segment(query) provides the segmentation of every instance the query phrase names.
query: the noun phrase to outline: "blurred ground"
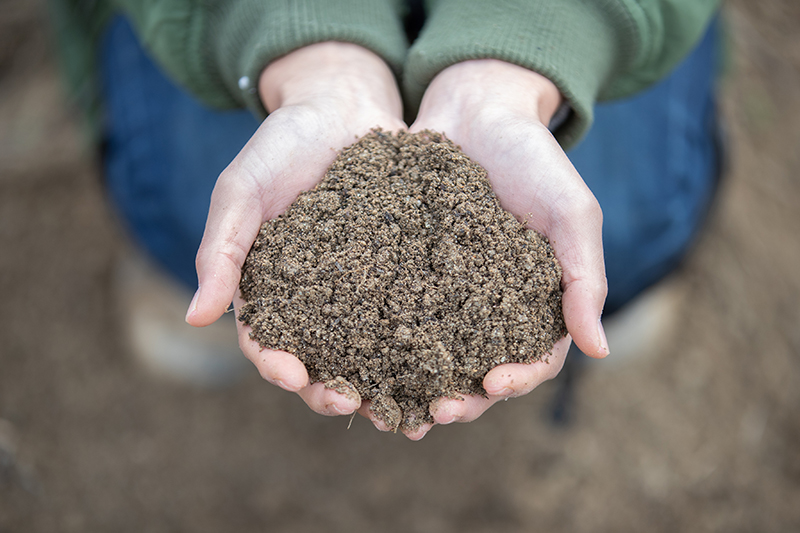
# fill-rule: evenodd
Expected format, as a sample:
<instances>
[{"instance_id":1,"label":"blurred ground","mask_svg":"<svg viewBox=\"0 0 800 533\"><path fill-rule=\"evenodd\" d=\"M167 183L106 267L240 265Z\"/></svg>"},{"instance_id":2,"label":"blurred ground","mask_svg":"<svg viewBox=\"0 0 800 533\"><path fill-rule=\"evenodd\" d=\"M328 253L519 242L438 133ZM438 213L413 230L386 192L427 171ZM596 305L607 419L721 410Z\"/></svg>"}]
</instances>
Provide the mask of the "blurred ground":
<instances>
[{"instance_id":1,"label":"blurred ground","mask_svg":"<svg viewBox=\"0 0 800 533\"><path fill-rule=\"evenodd\" d=\"M545 423L544 412L555 387L549 383L525 398L496 406L476 423L437 428L419 444L378 432L358 417L347 431L347 419L315 416L298 399L252 377L230 390L202 391L157 381L133 363L121 338L110 284L120 234L105 205L98 175L83 150L74 118L65 110L38 3L0 0L0 491L0 532L173 531L463 531L666 532L682 531L769 532L800 531L800 208L800 5L793 0L729 1L733 66L724 88L724 109L730 125L732 168L708 231L678 277L684 295L679 334L641 361L596 366L583 377L574 426L558 430Z\"/></svg>"}]
</instances>

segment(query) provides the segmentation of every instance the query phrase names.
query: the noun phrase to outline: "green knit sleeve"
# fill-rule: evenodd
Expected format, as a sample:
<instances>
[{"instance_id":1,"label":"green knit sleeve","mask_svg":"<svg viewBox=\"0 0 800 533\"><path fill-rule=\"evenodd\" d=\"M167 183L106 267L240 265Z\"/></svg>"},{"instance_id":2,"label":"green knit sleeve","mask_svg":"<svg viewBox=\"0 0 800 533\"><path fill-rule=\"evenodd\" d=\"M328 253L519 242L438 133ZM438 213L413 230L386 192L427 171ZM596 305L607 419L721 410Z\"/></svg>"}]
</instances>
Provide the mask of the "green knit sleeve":
<instances>
[{"instance_id":1,"label":"green knit sleeve","mask_svg":"<svg viewBox=\"0 0 800 533\"><path fill-rule=\"evenodd\" d=\"M248 107L258 115L266 116L256 90L258 77L263 69L270 61L308 44L326 41L343 41L361 45L378 54L399 74L408 47L402 25L402 5L400 0L172 0L151 1L138 0L117 0L118 4L131 18L143 43L170 76L204 102L217 108Z\"/></svg>"},{"instance_id":2,"label":"green knit sleeve","mask_svg":"<svg viewBox=\"0 0 800 533\"><path fill-rule=\"evenodd\" d=\"M478 0L428 0L429 18L420 36L410 49L404 72L404 88L409 109L417 108L427 86L436 74L448 66L468 59L491 58L504 60L541 73L557 85L573 111L555 133L561 144L568 148L583 136L592 123L594 103L598 100L622 97L643 89L665 75L692 47L701 36L720 0L496 0L489 2Z\"/></svg>"}]
</instances>

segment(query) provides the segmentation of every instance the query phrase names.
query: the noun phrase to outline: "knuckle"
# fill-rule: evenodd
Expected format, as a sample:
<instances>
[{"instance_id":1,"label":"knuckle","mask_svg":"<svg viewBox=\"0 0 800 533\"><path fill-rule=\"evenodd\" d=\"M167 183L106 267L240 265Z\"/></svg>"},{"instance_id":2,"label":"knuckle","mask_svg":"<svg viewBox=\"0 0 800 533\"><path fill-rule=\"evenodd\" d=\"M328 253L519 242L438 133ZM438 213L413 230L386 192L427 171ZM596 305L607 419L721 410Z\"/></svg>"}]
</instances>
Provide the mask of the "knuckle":
<instances>
[{"instance_id":1,"label":"knuckle","mask_svg":"<svg viewBox=\"0 0 800 533\"><path fill-rule=\"evenodd\" d=\"M574 200L572 208L574 214L580 217L584 220L589 220L602 222L603 216L602 210L596 198L588 190L583 194L578 195Z\"/></svg>"}]
</instances>

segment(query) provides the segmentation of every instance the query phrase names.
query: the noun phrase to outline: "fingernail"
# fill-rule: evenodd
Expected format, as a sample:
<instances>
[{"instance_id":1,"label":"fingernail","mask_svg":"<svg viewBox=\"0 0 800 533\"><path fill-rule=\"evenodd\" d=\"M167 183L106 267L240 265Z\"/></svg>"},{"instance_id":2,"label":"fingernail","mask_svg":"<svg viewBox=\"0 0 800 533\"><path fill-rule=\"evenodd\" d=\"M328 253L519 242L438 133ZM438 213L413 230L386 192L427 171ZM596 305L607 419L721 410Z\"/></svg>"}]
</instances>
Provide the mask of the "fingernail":
<instances>
[{"instance_id":1,"label":"fingernail","mask_svg":"<svg viewBox=\"0 0 800 533\"><path fill-rule=\"evenodd\" d=\"M374 418L370 418L373 424L376 428L377 429L382 432L387 432L391 431L391 429L386 423L381 420Z\"/></svg>"},{"instance_id":2,"label":"fingernail","mask_svg":"<svg viewBox=\"0 0 800 533\"><path fill-rule=\"evenodd\" d=\"M601 320L602 319L598 319L598 331L600 342L600 351L607 355L610 353L606 336Z\"/></svg>"},{"instance_id":3,"label":"fingernail","mask_svg":"<svg viewBox=\"0 0 800 533\"><path fill-rule=\"evenodd\" d=\"M342 415L348 415L352 413L354 409L344 409L340 406L339 405L335 403L331 405L332 408L337 414Z\"/></svg>"},{"instance_id":4,"label":"fingernail","mask_svg":"<svg viewBox=\"0 0 800 533\"><path fill-rule=\"evenodd\" d=\"M486 391L489 395L496 396L506 396L510 394L513 394L514 390L509 387L503 387L499 389L495 389L494 387L487 387L487 383L484 383L484 387Z\"/></svg>"},{"instance_id":5,"label":"fingernail","mask_svg":"<svg viewBox=\"0 0 800 533\"><path fill-rule=\"evenodd\" d=\"M447 425L451 424L456 421L456 416L452 414L448 414L448 416L442 419L439 423L441 425Z\"/></svg>"},{"instance_id":6,"label":"fingernail","mask_svg":"<svg viewBox=\"0 0 800 533\"><path fill-rule=\"evenodd\" d=\"M515 395L515 391L513 389L506 387L495 393L489 393L491 394L502 397L512 397Z\"/></svg>"},{"instance_id":7,"label":"fingernail","mask_svg":"<svg viewBox=\"0 0 800 533\"><path fill-rule=\"evenodd\" d=\"M457 417L455 413L452 412L449 408L445 407L444 410L443 416L439 417L439 425L447 425L452 423L456 421L459 417Z\"/></svg>"},{"instance_id":8,"label":"fingernail","mask_svg":"<svg viewBox=\"0 0 800 533\"><path fill-rule=\"evenodd\" d=\"M200 292L200 288L199 286L193 297L190 303L185 319L188 323L189 318L195 314L197 306L197 302L199 297Z\"/></svg>"}]
</instances>

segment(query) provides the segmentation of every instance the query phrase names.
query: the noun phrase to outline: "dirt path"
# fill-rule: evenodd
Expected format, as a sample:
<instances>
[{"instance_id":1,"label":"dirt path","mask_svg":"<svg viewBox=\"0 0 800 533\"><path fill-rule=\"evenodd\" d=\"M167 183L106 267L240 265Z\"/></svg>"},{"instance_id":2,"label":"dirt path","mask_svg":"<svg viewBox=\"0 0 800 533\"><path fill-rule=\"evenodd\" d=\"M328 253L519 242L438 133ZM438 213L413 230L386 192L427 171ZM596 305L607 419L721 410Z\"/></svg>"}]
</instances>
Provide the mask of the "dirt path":
<instances>
[{"instance_id":1,"label":"dirt path","mask_svg":"<svg viewBox=\"0 0 800 533\"><path fill-rule=\"evenodd\" d=\"M111 284L118 233L92 165L82 155L74 122L61 105L56 75L39 25L39 4L1 0L0 5L0 251L0 532L318 531L324 523L328 531L516 531L613 532L736 531L780 532L800 530L800 235L800 18L800 7L795 1L730 2L733 69L725 87L724 109L730 124L732 169L708 232L680 275L682 333L641 361L593 367L580 385L574 426L559 430L547 425L544 415L555 385L549 384L525 398L498 405L476 423L436 429L419 444L376 432L365 420L326 419L310 412L299 399L251 377L242 386L222 391L200 391L156 381L133 363L120 337Z\"/></svg>"}]
</instances>

